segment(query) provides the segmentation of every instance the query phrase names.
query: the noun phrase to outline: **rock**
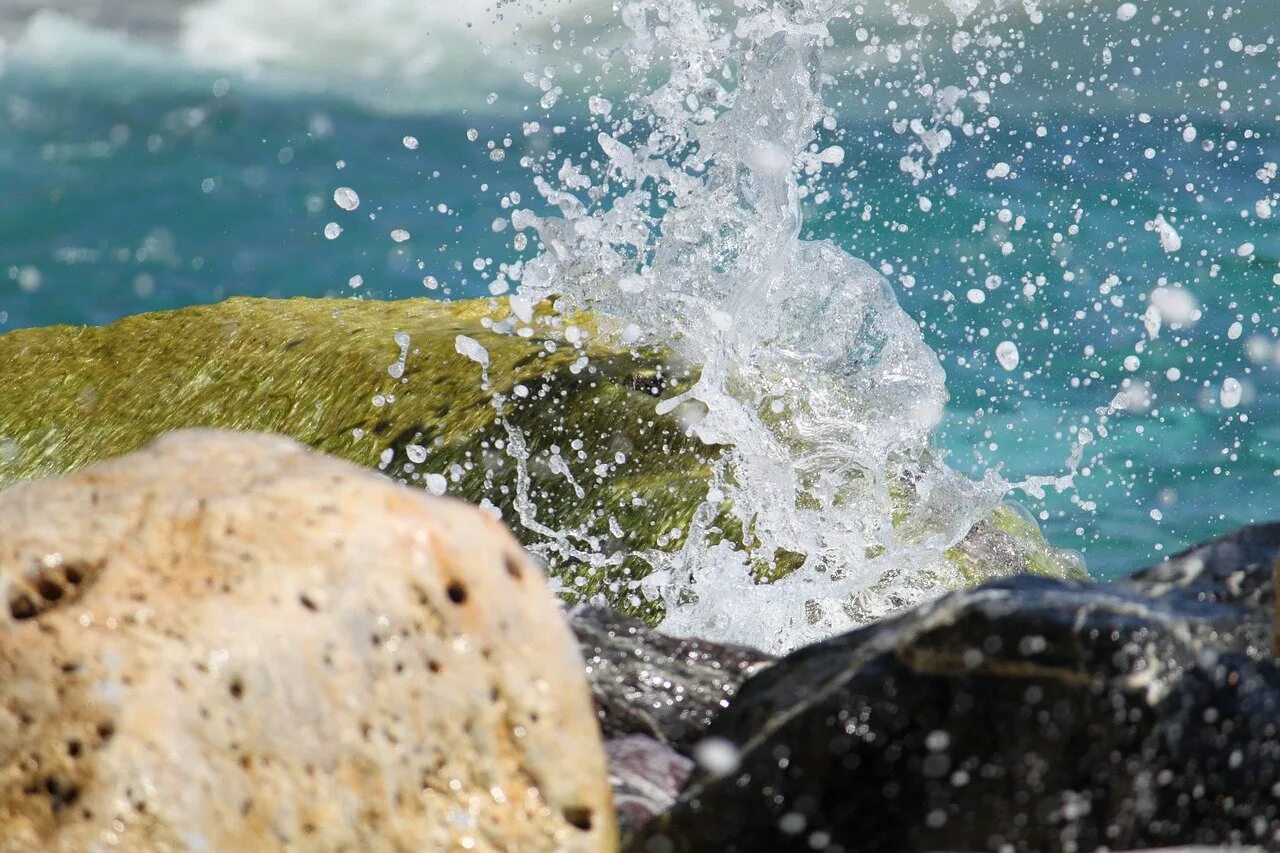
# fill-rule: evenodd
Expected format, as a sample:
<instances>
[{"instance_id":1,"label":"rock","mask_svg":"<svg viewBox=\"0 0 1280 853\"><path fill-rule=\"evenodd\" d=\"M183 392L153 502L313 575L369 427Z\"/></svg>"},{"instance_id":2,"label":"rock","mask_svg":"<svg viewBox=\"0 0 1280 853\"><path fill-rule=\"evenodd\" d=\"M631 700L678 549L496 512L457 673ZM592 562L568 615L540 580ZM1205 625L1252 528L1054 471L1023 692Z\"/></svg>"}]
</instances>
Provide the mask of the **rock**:
<instances>
[{"instance_id":1,"label":"rock","mask_svg":"<svg viewBox=\"0 0 1280 853\"><path fill-rule=\"evenodd\" d=\"M686 638L672 638L647 628L644 623L600 607L580 605L569 610L569 622L579 641L602 730L608 739L637 733L687 751L703 736L714 715L728 706L744 678L768 665L772 657L754 649Z\"/></svg>"},{"instance_id":2,"label":"rock","mask_svg":"<svg viewBox=\"0 0 1280 853\"><path fill-rule=\"evenodd\" d=\"M693 767L693 761L671 747L644 735L629 735L624 737L606 741L605 749L609 764L609 776L620 829L624 838L672 806Z\"/></svg>"},{"instance_id":3,"label":"rock","mask_svg":"<svg viewBox=\"0 0 1280 853\"><path fill-rule=\"evenodd\" d=\"M1280 668L1271 653L1272 570L1277 526L1246 530L1110 586L1020 576L959 592L900 616L796 652L750 678L708 732L735 745L739 755L718 775L699 769L671 812L647 826L633 849L647 851L704 850L1082 850L1220 844L1280 848Z\"/></svg>"},{"instance_id":4,"label":"rock","mask_svg":"<svg viewBox=\"0 0 1280 853\"><path fill-rule=\"evenodd\" d=\"M1207 543L1195 546L1170 557L1166 561L1140 570L1121 583L1150 597L1166 600L1175 599L1236 604L1261 612L1270 612L1275 602L1272 566L1280 555L1280 521L1244 527Z\"/></svg>"},{"instance_id":5,"label":"rock","mask_svg":"<svg viewBox=\"0 0 1280 853\"><path fill-rule=\"evenodd\" d=\"M695 511L707 494L711 472L723 449L693 439L675 414L657 415L656 400L686 391L697 375L666 350L613 345L589 315L562 317L543 306L533 314L526 337L498 332L511 327L506 299L451 302L234 298L216 305L134 316L105 327L27 329L0 335L0 486L64 472L139 449L164 432L193 426L274 432L414 485L493 507L526 546L538 550L575 600L604 596L612 606L656 623L663 611L637 584L650 567L638 554L679 551ZM1081 574L1077 561L1048 547L1032 520L1002 506L948 553L943 573L917 584L926 588L961 586L1020 571L1069 578ZM869 618L914 601L877 601ZM578 440L591 455L583 461L569 451ZM912 498L904 485L904 514Z\"/></svg>"},{"instance_id":6,"label":"rock","mask_svg":"<svg viewBox=\"0 0 1280 853\"><path fill-rule=\"evenodd\" d=\"M4 850L313 848L358 849L608 850L616 843L604 755L577 649L540 574L500 524L473 508L396 486L382 478L275 437L189 431L167 437L138 453L58 479L28 483L0 494L0 823Z\"/></svg>"}]
</instances>

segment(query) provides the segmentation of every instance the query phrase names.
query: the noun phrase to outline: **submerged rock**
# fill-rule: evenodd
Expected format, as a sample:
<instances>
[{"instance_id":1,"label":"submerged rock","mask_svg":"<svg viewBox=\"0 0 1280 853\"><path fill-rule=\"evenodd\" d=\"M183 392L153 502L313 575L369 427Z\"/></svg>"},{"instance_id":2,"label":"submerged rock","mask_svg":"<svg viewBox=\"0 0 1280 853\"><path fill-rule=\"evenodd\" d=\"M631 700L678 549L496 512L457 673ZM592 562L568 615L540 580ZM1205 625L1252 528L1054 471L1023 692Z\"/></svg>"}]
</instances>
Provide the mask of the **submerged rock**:
<instances>
[{"instance_id":1,"label":"submerged rock","mask_svg":"<svg viewBox=\"0 0 1280 853\"><path fill-rule=\"evenodd\" d=\"M662 610L637 584L650 567L635 555L679 550L708 488L712 469L723 449L692 438L677 414L657 415L656 401L685 391L697 376L665 350L614 345L587 316L564 317L539 308L516 334L491 299L444 303L430 300L380 301L234 298L216 305L130 317L106 327L28 329L0 335L0 486L59 473L141 448L163 432L192 426L276 432L419 487L487 505L507 522L525 545L543 549L570 599L604 595L614 607L656 622ZM1080 575L1078 563L1048 547L1032 520L1002 506L949 552L942 572L917 585L953 587L1022 571L1063 577ZM858 614L872 619L908 604L889 591ZM743 532L726 523L721 535L736 542ZM763 575L786 572L787 561L772 555L780 564Z\"/></svg>"},{"instance_id":2,"label":"submerged rock","mask_svg":"<svg viewBox=\"0 0 1280 853\"><path fill-rule=\"evenodd\" d=\"M736 758L718 770L698 770L673 810L647 827L634 849L648 851L705 850L1052 850L1075 851L1183 844L1237 844L1280 849L1280 668L1272 653L1273 561L1280 550L1280 524L1243 530L1109 586L1019 576L953 594L900 616L793 653L748 680L708 732L733 744Z\"/></svg>"},{"instance_id":3,"label":"submerged rock","mask_svg":"<svg viewBox=\"0 0 1280 853\"><path fill-rule=\"evenodd\" d=\"M5 850L126 848L251 849L255 848L609 850L616 844L604 754L576 646L539 572L498 522L461 503L426 496L276 437L190 431L167 437L141 452L59 479L28 483L0 494L0 815Z\"/></svg>"}]
</instances>

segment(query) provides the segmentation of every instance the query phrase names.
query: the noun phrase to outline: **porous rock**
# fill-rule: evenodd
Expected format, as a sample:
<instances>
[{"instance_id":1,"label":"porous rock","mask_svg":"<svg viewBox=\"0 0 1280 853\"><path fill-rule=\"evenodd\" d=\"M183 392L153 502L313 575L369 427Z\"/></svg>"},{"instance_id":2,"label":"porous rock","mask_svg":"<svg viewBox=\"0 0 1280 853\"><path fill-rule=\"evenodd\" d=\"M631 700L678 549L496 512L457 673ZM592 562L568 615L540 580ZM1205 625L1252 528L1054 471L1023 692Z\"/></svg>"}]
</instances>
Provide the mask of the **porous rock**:
<instances>
[{"instance_id":1,"label":"porous rock","mask_svg":"<svg viewBox=\"0 0 1280 853\"><path fill-rule=\"evenodd\" d=\"M0 496L0 849L82 850L105 846L221 850L288 846L327 849L604 850L616 845L604 755L577 649L539 572L500 525L478 509L397 486L376 475L270 436L188 431L166 437L140 452L60 479L31 482Z\"/></svg>"},{"instance_id":2,"label":"porous rock","mask_svg":"<svg viewBox=\"0 0 1280 853\"><path fill-rule=\"evenodd\" d=\"M713 721L708 735L726 738L738 749L737 760L717 772L697 770L672 810L645 827L634 848L654 853L688 850L872 851L971 850L1073 851L1201 844L1280 849L1280 668L1272 654L1273 562L1280 548L1280 525L1242 530L1108 586L1021 576L949 595L900 616L798 651L747 680L728 709Z\"/></svg>"}]
</instances>

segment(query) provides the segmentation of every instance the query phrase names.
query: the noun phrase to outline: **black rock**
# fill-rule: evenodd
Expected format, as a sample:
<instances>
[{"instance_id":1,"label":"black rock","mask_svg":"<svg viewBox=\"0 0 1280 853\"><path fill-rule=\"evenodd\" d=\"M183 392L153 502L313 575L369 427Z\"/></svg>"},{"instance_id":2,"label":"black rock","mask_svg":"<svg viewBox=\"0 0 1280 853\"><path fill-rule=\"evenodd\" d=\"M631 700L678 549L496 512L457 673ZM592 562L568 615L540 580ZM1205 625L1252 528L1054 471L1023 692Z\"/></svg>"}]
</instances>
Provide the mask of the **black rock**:
<instances>
[{"instance_id":1,"label":"black rock","mask_svg":"<svg viewBox=\"0 0 1280 853\"><path fill-rule=\"evenodd\" d=\"M579 640L603 733L607 739L639 733L686 752L702 737L714 714L726 708L743 680L769 663L773 658L752 648L664 636L650 629L641 622L602 608L580 605L569 610L569 622Z\"/></svg>"},{"instance_id":2,"label":"black rock","mask_svg":"<svg viewBox=\"0 0 1280 853\"><path fill-rule=\"evenodd\" d=\"M1121 583L1150 597L1165 599L1175 598L1238 604L1270 614L1275 602L1272 566L1280 554L1280 521L1245 527L1205 544L1195 546L1159 564L1140 570Z\"/></svg>"},{"instance_id":3,"label":"black rock","mask_svg":"<svg viewBox=\"0 0 1280 853\"><path fill-rule=\"evenodd\" d=\"M708 734L729 740L739 752L719 777L699 768L672 810L648 825L632 847L643 851L708 850L744 851L1087 850L1182 844L1244 844L1280 850L1280 670L1271 651L1272 560L1280 549L1280 524L1243 530L1116 584L1096 585L1020 576L953 594L903 615L793 653L746 681L732 705L713 722Z\"/></svg>"}]
</instances>

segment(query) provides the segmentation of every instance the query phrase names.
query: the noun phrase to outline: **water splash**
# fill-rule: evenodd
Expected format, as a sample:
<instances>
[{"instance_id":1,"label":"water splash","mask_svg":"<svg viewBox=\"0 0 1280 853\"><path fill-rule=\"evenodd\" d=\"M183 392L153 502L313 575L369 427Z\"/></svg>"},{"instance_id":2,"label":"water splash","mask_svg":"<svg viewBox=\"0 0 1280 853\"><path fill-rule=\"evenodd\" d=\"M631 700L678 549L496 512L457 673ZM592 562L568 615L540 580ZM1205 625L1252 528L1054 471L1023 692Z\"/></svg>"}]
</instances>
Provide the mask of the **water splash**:
<instances>
[{"instance_id":1,"label":"water splash","mask_svg":"<svg viewBox=\"0 0 1280 853\"><path fill-rule=\"evenodd\" d=\"M539 176L538 189L561 215L542 218L526 212L513 219L518 228L535 228L545 250L516 273L523 301L557 293L570 308L591 308L631 336L661 340L701 372L695 386L658 404L658 413L677 412L706 443L729 446L679 553L641 555L654 569L644 585L666 603L668 628L783 649L823 636L928 592L929 580L950 574L943 555L997 506L1009 487L995 472L976 482L948 468L929 447L947 398L942 367L882 276L832 243L803 240L799 175L812 176L845 158L840 147L818 148L817 127L835 128L835 117L822 101L821 48L832 40L828 26L851 6L846 0L737 0L735 13L695 0L635 0L622 6L621 18L632 34L624 55L637 79L659 80L653 88L632 93L623 111L594 98L591 106L606 130L597 137L604 163L596 180L565 159L555 183ZM740 542L722 534L729 527L743 530Z\"/></svg>"}]
</instances>

